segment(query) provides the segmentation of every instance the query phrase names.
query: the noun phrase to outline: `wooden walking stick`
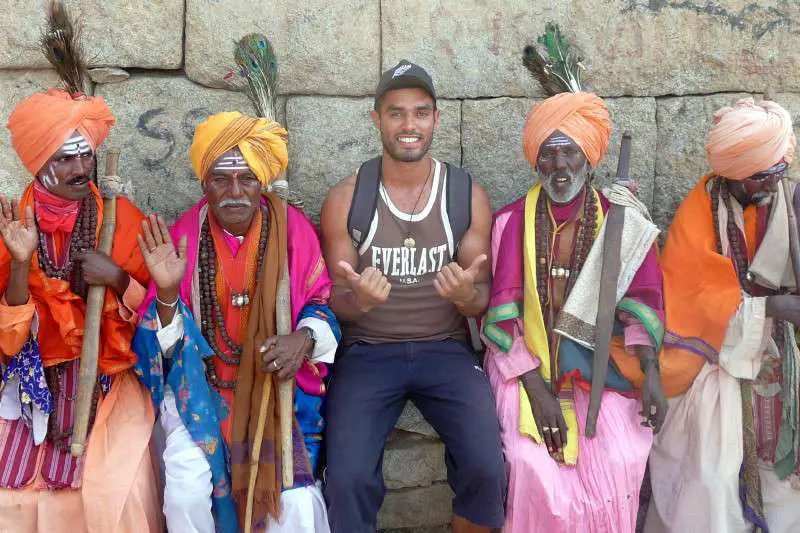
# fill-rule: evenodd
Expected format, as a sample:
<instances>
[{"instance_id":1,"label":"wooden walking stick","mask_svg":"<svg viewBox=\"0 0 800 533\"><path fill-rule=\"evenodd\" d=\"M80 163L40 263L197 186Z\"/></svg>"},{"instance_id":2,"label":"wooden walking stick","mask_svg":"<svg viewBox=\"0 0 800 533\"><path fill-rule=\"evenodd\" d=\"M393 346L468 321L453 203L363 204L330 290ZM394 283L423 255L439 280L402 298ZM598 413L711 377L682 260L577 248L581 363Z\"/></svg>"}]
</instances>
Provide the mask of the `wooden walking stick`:
<instances>
[{"instance_id":1,"label":"wooden walking stick","mask_svg":"<svg viewBox=\"0 0 800 533\"><path fill-rule=\"evenodd\" d=\"M84 452L95 389L97 385L97 374L100 345L99 338L101 317L107 288L103 285L91 285L88 290L83 341L81 354L74 426L70 453L75 457L81 457ZM116 224L116 196L111 192L108 197L104 197L103 208L103 217L98 246L98 251L111 255ZM112 149L107 153L106 176L116 176L120 153L119 149ZM106 192L101 186L105 196Z\"/></svg>"}]
</instances>

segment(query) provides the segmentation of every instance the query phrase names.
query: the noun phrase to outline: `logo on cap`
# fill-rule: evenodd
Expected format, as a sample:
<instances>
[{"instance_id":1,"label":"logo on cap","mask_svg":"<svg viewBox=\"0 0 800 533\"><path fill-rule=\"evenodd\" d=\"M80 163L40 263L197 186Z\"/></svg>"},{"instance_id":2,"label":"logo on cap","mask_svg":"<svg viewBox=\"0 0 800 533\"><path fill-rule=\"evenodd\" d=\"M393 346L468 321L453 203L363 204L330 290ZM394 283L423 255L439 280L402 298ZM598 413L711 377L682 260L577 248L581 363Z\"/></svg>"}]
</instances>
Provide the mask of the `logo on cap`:
<instances>
[{"instance_id":1,"label":"logo on cap","mask_svg":"<svg viewBox=\"0 0 800 533\"><path fill-rule=\"evenodd\" d=\"M413 66L411 64L407 64L405 65L399 66L393 73L392 78L395 78L404 74Z\"/></svg>"}]
</instances>

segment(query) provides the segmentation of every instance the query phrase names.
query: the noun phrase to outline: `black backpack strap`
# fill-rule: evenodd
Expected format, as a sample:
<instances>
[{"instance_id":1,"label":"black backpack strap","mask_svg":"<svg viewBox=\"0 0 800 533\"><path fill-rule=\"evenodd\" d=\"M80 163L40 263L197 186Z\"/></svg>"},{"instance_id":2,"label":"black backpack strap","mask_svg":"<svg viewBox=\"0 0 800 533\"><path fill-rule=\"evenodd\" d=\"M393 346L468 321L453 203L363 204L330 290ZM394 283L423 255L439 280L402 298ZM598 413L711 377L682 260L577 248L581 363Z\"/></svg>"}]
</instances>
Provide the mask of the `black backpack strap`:
<instances>
[{"instance_id":1,"label":"black backpack strap","mask_svg":"<svg viewBox=\"0 0 800 533\"><path fill-rule=\"evenodd\" d=\"M358 171L350 208L347 220L347 229L353 242L354 247L358 250L368 234L377 206L378 193L381 179L381 157L377 157L362 164Z\"/></svg>"},{"instance_id":2,"label":"black backpack strap","mask_svg":"<svg viewBox=\"0 0 800 533\"><path fill-rule=\"evenodd\" d=\"M447 171L447 211L454 243L454 260L457 255L460 242L471 225L471 207L472 179L470 174L462 168L445 163ZM473 318L467 318L467 323L470 343L479 361L482 366L485 347L481 340L477 320Z\"/></svg>"},{"instance_id":3,"label":"black backpack strap","mask_svg":"<svg viewBox=\"0 0 800 533\"><path fill-rule=\"evenodd\" d=\"M461 240L471 225L471 207L472 179L470 174L462 168L445 163L447 171L447 186L446 190L447 200L447 211L454 243L454 259L457 255L458 249Z\"/></svg>"}]
</instances>

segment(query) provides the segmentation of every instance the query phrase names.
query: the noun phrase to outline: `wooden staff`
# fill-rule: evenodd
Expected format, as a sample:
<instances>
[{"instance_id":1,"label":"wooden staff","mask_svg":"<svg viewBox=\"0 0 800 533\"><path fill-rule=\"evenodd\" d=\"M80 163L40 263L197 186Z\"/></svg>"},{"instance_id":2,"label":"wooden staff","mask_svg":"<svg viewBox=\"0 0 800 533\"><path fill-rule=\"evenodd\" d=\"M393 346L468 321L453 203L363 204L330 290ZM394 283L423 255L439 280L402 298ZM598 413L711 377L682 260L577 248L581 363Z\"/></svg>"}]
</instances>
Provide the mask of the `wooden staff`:
<instances>
[{"instance_id":1,"label":"wooden staff","mask_svg":"<svg viewBox=\"0 0 800 533\"><path fill-rule=\"evenodd\" d=\"M88 290L83 341L81 355L75 417L71 447L71 454L75 457L81 457L84 452L95 389L97 385L97 374L100 344L99 339L101 317L105 299L106 285L91 285ZM116 223L116 197L112 193L103 201L103 217L98 246L98 250L108 255L111 254ZM120 153L119 149L111 149L107 155L105 176L116 176Z\"/></svg>"},{"instance_id":2,"label":"wooden staff","mask_svg":"<svg viewBox=\"0 0 800 533\"><path fill-rule=\"evenodd\" d=\"M294 480L292 431L293 421L293 395L295 383L294 377L279 381L278 390L278 401L282 473L282 482L284 487L292 487ZM271 390L266 383L263 388L256 429L251 456L245 518L245 533L251 533L254 496L267 411ZM292 333L290 283L288 267L288 258L287 251L283 250L284 259L277 289L276 302L276 335L288 335ZM285 198L282 203L285 216L287 209L287 203Z\"/></svg>"},{"instance_id":3,"label":"wooden staff","mask_svg":"<svg viewBox=\"0 0 800 533\"><path fill-rule=\"evenodd\" d=\"M795 294L800 294L800 237L798 233L798 225L793 203L793 196L788 178L781 179L788 217L790 254L795 281Z\"/></svg>"},{"instance_id":4,"label":"wooden staff","mask_svg":"<svg viewBox=\"0 0 800 533\"><path fill-rule=\"evenodd\" d=\"M621 267L621 242L624 223L624 207L611 203L606 218L606 227L602 259L602 274L600 284L594 355L593 359L591 391L585 429L586 438L593 438L596 433L596 425L607 375L611 341L615 316L617 286ZM623 183L628 180L631 146L631 134L624 132L621 143L617 174L619 181Z\"/></svg>"}]
</instances>

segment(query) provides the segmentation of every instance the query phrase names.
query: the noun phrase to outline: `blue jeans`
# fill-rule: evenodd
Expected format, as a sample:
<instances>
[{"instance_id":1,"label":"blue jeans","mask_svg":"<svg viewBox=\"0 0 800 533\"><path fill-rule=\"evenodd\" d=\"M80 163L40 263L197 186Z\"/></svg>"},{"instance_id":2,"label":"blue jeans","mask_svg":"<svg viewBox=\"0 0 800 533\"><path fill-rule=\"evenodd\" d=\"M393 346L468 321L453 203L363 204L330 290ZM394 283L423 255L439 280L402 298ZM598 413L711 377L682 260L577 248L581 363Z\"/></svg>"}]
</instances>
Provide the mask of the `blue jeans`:
<instances>
[{"instance_id":1,"label":"blue jeans","mask_svg":"<svg viewBox=\"0 0 800 533\"><path fill-rule=\"evenodd\" d=\"M448 339L442 341L352 345L335 365L327 399L327 422L326 445L327 458L326 497L332 533L370 533L376 530L377 515L385 493L381 467L386 438L398 420L407 399L411 400L444 441L449 483L455 493L453 508L455 514L477 525L500 528L503 524L506 483L499 424L490 385L469 347L460 341Z\"/></svg>"}]
</instances>

